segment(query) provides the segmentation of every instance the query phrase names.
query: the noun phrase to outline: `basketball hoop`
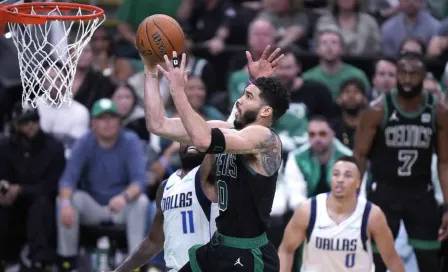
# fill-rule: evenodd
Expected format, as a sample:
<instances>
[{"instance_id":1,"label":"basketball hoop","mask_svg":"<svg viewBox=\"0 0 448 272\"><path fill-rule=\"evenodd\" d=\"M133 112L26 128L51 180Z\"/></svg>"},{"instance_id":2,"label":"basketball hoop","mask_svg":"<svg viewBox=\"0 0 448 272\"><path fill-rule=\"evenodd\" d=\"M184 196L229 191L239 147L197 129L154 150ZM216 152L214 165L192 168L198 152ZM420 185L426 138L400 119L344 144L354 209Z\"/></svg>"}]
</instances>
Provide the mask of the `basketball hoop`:
<instances>
[{"instance_id":1,"label":"basketball hoop","mask_svg":"<svg viewBox=\"0 0 448 272\"><path fill-rule=\"evenodd\" d=\"M91 5L70 3L41 2L0 6L0 23L7 23L18 52L18 58L23 89L22 98L22 106L29 105L35 108L39 101L47 105L59 107L68 101L69 105L73 99L72 86L79 58L84 48L89 42L94 32L105 21L105 15L102 9ZM62 32L62 38L54 39L51 35L52 30Z\"/></svg>"}]
</instances>

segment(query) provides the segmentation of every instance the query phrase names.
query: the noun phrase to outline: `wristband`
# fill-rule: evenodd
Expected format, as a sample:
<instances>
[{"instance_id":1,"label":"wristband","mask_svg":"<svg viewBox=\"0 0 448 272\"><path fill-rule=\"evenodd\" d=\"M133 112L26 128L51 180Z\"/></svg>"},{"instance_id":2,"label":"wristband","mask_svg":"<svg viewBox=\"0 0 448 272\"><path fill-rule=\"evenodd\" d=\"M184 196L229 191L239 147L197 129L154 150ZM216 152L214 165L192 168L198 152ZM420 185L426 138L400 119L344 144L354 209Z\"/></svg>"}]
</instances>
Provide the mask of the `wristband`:
<instances>
[{"instance_id":1,"label":"wristband","mask_svg":"<svg viewBox=\"0 0 448 272\"><path fill-rule=\"evenodd\" d=\"M67 199L62 199L64 200L60 200L59 203L61 207L70 206L71 206L71 200Z\"/></svg>"}]
</instances>

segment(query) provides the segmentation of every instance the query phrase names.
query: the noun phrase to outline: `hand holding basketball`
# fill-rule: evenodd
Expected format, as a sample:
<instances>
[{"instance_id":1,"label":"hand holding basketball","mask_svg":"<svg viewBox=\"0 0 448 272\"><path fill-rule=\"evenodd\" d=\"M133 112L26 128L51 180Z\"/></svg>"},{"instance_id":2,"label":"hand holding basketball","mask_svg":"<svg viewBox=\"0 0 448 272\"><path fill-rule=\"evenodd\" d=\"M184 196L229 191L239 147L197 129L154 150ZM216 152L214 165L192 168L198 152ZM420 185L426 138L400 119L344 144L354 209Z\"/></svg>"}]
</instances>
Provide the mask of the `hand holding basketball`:
<instances>
[{"instance_id":1,"label":"hand holding basketball","mask_svg":"<svg viewBox=\"0 0 448 272\"><path fill-rule=\"evenodd\" d=\"M180 26L177 21L169 16L161 14L157 14L148 17L142 21L136 33L136 46L146 66L153 66L164 61L164 55L172 56L173 51L182 52L184 48L184 34Z\"/></svg>"},{"instance_id":2,"label":"hand holding basketball","mask_svg":"<svg viewBox=\"0 0 448 272\"><path fill-rule=\"evenodd\" d=\"M178 91L183 91L188 80L188 71L185 71L186 59L186 53L182 54L182 58L179 64L176 50L172 54L173 58L172 65L167 55L164 55L165 62L166 64L167 70L163 69L161 65L157 65L158 70L162 72L167 79L169 83L170 89L172 93Z\"/></svg>"}]
</instances>

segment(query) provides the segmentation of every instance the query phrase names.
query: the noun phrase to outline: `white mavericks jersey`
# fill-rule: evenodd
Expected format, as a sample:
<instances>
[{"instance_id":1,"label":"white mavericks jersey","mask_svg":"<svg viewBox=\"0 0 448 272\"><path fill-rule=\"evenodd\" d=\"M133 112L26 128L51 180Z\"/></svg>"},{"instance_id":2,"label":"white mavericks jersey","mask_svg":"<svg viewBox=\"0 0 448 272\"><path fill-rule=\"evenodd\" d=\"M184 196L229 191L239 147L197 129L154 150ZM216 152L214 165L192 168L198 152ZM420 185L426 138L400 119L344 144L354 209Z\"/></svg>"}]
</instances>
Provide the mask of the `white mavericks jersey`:
<instances>
[{"instance_id":1,"label":"white mavericks jersey","mask_svg":"<svg viewBox=\"0 0 448 272\"><path fill-rule=\"evenodd\" d=\"M310 220L307 232L307 238L304 247L302 272L340 272L344 271L355 272L365 272L374 271L373 259L371 245L371 241L367 229L368 220L372 204L364 198L358 197L357 205L353 214L337 225L329 216L327 210L327 199L328 193L324 193L316 196L311 199L311 207Z\"/></svg>"},{"instance_id":2,"label":"white mavericks jersey","mask_svg":"<svg viewBox=\"0 0 448 272\"><path fill-rule=\"evenodd\" d=\"M178 171L172 174L165 182L166 182L161 203L161 208L164 218L163 229L165 237L164 248L164 257L167 267L172 271L176 271L183 267L189 260L188 250L193 246L197 244L205 244L209 242L213 234L216 230L216 225L215 220L219 213L217 203L212 203L205 195L202 189L200 178L200 165L192 170L182 179L179 176Z\"/></svg>"}]
</instances>

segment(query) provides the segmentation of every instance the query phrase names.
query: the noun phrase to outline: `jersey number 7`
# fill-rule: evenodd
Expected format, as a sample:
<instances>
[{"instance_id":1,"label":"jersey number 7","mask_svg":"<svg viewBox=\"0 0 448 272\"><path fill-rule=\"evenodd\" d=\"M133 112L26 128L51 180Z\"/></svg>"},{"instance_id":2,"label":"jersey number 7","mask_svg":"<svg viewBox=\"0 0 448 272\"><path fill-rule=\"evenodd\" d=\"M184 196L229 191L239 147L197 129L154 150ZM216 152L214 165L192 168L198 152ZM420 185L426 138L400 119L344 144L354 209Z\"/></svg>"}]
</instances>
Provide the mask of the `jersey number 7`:
<instances>
[{"instance_id":1,"label":"jersey number 7","mask_svg":"<svg viewBox=\"0 0 448 272\"><path fill-rule=\"evenodd\" d=\"M416 161L417 161L418 155L418 151L416 150L399 150L398 155L398 159L402 164L398 169L398 176L411 176L412 172L412 168Z\"/></svg>"}]
</instances>

